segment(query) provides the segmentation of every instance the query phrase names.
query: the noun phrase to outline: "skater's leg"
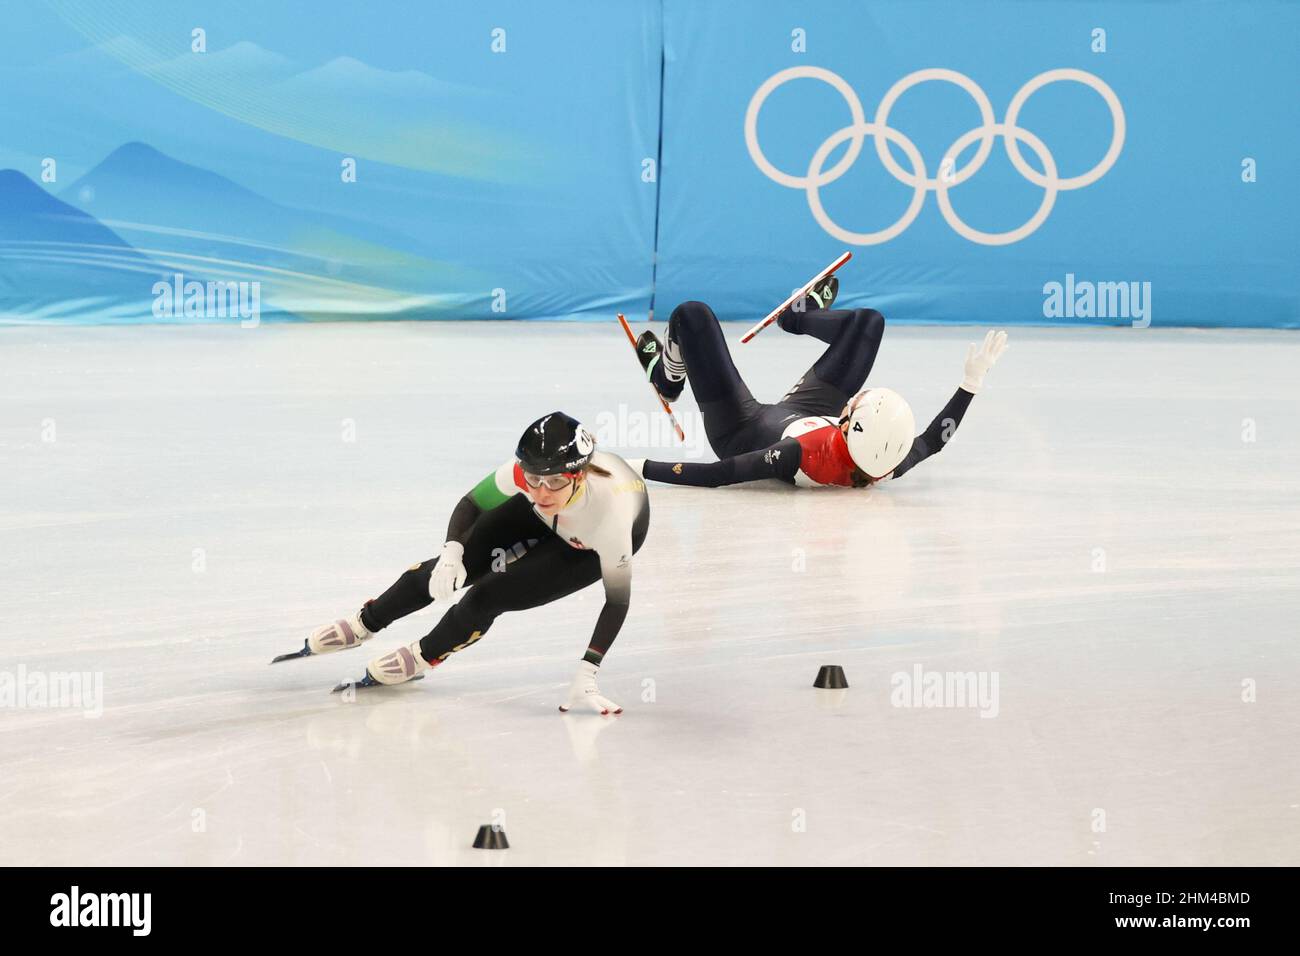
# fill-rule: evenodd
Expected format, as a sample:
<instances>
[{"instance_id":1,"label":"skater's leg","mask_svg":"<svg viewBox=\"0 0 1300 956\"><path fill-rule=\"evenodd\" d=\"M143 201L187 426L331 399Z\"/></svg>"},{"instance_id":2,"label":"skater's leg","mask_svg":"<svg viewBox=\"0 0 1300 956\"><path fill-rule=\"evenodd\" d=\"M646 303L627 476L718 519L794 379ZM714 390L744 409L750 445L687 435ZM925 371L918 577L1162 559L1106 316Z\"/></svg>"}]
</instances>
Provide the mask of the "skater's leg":
<instances>
[{"instance_id":1,"label":"skater's leg","mask_svg":"<svg viewBox=\"0 0 1300 956\"><path fill-rule=\"evenodd\" d=\"M366 677L371 683L398 684L412 679L477 641L501 613L539 606L569 595L601 579L600 557L595 551L571 547L537 519L534 525L523 527L524 532L540 528L539 537L503 547L485 548L483 541L502 539L499 534L487 535L476 525L466 546L466 555L475 554L474 567L467 562L466 594L446 612L432 631L422 639L369 662ZM638 551L648 530L648 507L632 528L632 552Z\"/></svg>"},{"instance_id":2,"label":"skater's leg","mask_svg":"<svg viewBox=\"0 0 1300 956\"><path fill-rule=\"evenodd\" d=\"M383 629L394 621L420 610L433 601L429 591L429 579L438 559L432 558L411 566L378 598L368 602L361 610L361 621L372 633Z\"/></svg>"},{"instance_id":3,"label":"skater's leg","mask_svg":"<svg viewBox=\"0 0 1300 956\"><path fill-rule=\"evenodd\" d=\"M725 400L740 401L752 398L732 359L718 320L709 305L697 300L680 303L669 318L669 336L679 343L693 392L699 405Z\"/></svg>"},{"instance_id":4,"label":"skater's leg","mask_svg":"<svg viewBox=\"0 0 1300 956\"><path fill-rule=\"evenodd\" d=\"M809 335L827 344L833 344L841 329L844 319L853 314L852 310L818 310L804 311L787 310L778 320L779 326L784 330L793 334Z\"/></svg>"},{"instance_id":5,"label":"skater's leg","mask_svg":"<svg viewBox=\"0 0 1300 956\"><path fill-rule=\"evenodd\" d=\"M536 515L526 497L518 495L480 517L466 545L464 559L468 585L489 570L495 553L500 558L522 554L532 542L546 533L546 527ZM399 619L424 608L432 602L429 590L429 579L438 559L432 558L408 568L379 598L367 603L361 612L361 621L373 634Z\"/></svg>"},{"instance_id":6,"label":"skater's leg","mask_svg":"<svg viewBox=\"0 0 1300 956\"><path fill-rule=\"evenodd\" d=\"M449 609L433 630L420 641L421 656L431 664L436 664L478 640L502 613L527 609L552 602L593 584L601 578L600 561L596 552L574 548L552 534L541 540L521 558L483 575L460 601Z\"/></svg>"},{"instance_id":7,"label":"skater's leg","mask_svg":"<svg viewBox=\"0 0 1300 956\"><path fill-rule=\"evenodd\" d=\"M869 374L881 344L885 323L883 315L874 309L854 310L842 320L840 329L828 348L812 367L811 371L821 380L836 386L851 396L860 389Z\"/></svg>"},{"instance_id":8,"label":"skater's leg","mask_svg":"<svg viewBox=\"0 0 1300 956\"><path fill-rule=\"evenodd\" d=\"M715 453L724 457L753 449L734 447L736 438L759 411L760 405L754 398L735 367L718 320L709 306L702 302L688 300L673 311L669 321L669 336L679 344L691 386L705 424L706 434Z\"/></svg>"},{"instance_id":9,"label":"skater's leg","mask_svg":"<svg viewBox=\"0 0 1300 956\"><path fill-rule=\"evenodd\" d=\"M573 548L551 533L519 559L480 577L459 602L451 606L431 632L419 640L368 662L366 680L374 683L397 684L410 680L478 641L501 613L538 606L570 594L599 580L601 576L599 557L596 552Z\"/></svg>"},{"instance_id":10,"label":"skater's leg","mask_svg":"<svg viewBox=\"0 0 1300 956\"><path fill-rule=\"evenodd\" d=\"M881 343L885 324L884 316L874 310L837 311L803 314L802 321L807 322L810 316L818 330L823 331L834 323L833 336L828 347L823 354L778 404L804 414L837 415L849 398L861 389L873 365Z\"/></svg>"}]
</instances>

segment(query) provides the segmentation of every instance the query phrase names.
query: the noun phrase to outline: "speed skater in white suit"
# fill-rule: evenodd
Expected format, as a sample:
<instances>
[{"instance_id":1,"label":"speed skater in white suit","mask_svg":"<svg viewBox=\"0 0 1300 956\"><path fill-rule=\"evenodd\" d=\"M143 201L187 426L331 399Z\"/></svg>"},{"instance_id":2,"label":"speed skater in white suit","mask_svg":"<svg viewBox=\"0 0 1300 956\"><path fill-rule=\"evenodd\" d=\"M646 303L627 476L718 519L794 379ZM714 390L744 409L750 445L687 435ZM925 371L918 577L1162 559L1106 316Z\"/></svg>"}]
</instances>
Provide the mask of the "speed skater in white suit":
<instances>
[{"instance_id":1,"label":"speed skater in white suit","mask_svg":"<svg viewBox=\"0 0 1300 956\"><path fill-rule=\"evenodd\" d=\"M459 589L469 592L449 608L432 631L421 639L370 660L363 678L339 688L400 684L417 678L480 639L501 613L541 606L603 580L606 601L560 711L580 706L606 716L622 713L622 708L599 692L595 674L627 617L630 602L632 558L645 539L649 523L649 502L644 483L623 458L596 450L591 432L570 416L557 411L531 424L520 440L515 455L464 495L453 511L440 555L412 566L378 598L367 601L357 613L318 628L299 651L277 657L272 663L357 647L396 620L438 601L448 602Z\"/></svg>"}]
</instances>

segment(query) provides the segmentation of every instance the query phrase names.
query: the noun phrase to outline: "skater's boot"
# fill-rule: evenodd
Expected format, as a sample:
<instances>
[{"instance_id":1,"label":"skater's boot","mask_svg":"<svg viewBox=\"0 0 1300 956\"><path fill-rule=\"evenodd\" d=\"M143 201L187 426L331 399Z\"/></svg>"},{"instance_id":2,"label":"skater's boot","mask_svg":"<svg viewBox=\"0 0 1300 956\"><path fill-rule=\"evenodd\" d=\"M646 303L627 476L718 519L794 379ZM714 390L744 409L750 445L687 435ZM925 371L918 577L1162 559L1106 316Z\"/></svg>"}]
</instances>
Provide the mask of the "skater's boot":
<instances>
[{"instance_id":1,"label":"skater's boot","mask_svg":"<svg viewBox=\"0 0 1300 956\"><path fill-rule=\"evenodd\" d=\"M645 330L636 342L638 357L649 379L665 401L672 402L679 398L684 388L686 377L686 367L679 347L670 334L666 346L651 330Z\"/></svg>"},{"instance_id":2,"label":"skater's boot","mask_svg":"<svg viewBox=\"0 0 1300 956\"><path fill-rule=\"evenodd\" d=\"M803 331L798 327L801 314L817 310L829 310L837 297L839 287L838 276L832 275L814 285L805 295L802 300L797 300L778 317L777 324L784 330L798 334Z\"/></svg>"},{"instance_id":3,"label":"skater's boot","mask_svg":"<svg viewBox=\"0 0 1300 956\"><path fill-rule=\"evenodd\" d=\"M838 277L833 274L820 283L815 285L809 292L805 298L805 310L810 311L816 309L827 310L831 308L837 296L839 287Z\"/></svg>"},{"instance_id":4,"label":"skater's boot","mask_svg":"<svg viewBox=\"0 0 1300 956\"><path fill-rule=\"evenodd\" d=\"M303 647L296 651L276 656L271 663L275 663L349 649L357 646L374 636L362 621L362 611L359 611L350 618L340 619L316 629L304 642ZM367 606L374 601L366 601Z\"/></svg>"},{"instance_id":5,"label":"skater's boot","mask_svg":"<svg viewBox=\"0 0 1300 956\"><path fill-rule=\"evenodd\" d=\"M371 688L383 685L393 685L423 679L424 673L433 666L423 658L420 648L420 640L376 658L368 663L366 672L360 680L342 682L333 689L335 693L358 689Z\"/></svg>"},{"instance_id":6,"label":"skater's boot","mask_svg":"<svg viewBox=\"0 0 1300 956\"><path fill-rule=\"evenodd\" d=\"M307 645L313 655L323 654L355 648L374 635L362 622L359 611L350 618L337 620L319 628L307 638Z\"/></svg>"},{"instance_id":7,"label":"skater's boot","mask_svg":"<svg viewBox=\"0 0 1300 956\"><path fill-rule=\"evenodd\" d=\"M407 646L396 649L369 662L367 666L367 677L375 683L388 684L401 684L416 678L431 667L421 654L420 641L416 640Z\"/></svg>"}]
</instances>

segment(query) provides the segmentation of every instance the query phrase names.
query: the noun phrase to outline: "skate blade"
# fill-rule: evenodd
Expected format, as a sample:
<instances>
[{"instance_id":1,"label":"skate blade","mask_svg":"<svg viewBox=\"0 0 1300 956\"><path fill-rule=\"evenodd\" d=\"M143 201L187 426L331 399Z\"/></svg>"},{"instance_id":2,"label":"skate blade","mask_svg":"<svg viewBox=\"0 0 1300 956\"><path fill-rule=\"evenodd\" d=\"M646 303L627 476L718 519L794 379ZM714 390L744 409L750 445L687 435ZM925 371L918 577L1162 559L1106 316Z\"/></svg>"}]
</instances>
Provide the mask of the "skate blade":
<instances>
[{"instance_id":1,"label":"skate blade","mask_svg":"<svg viewBox=\"0 0 1300 956\"><path fill-rule=\"evenodd\" d=\"M313 656L308 643L304 640L304 646L297 651L276 656L271 662L272 664L303 657Z\"/></svg>"},{"instance_id":2,"label":"skate blade","mask_svg":"<svg viewBox=\"0 0 1300 956\"><path fill-rule=\"evenodd\" d=\"M331 693L340 693L350 688L357 689L364 689L388 686L402 686L400 685L386 685L374 680L368 674L359 681L348 681L342 682L334 687ZM410 683L424 679L425 675L421 674L414 677L409 681L402 682L405 684Z\"/></svg>"}]
</instances>

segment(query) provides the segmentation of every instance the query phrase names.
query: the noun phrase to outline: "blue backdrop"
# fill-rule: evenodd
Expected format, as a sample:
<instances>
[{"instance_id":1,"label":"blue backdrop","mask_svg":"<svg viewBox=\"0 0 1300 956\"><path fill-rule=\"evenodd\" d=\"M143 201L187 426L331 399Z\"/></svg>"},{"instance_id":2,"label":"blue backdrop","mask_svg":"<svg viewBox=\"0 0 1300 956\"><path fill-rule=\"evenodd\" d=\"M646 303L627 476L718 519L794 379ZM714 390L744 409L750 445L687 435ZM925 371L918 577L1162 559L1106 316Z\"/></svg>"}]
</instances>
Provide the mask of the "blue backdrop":
<instances>
[{"instance_id":1,"label":"blue backdrop","mask_svg":"<svg viewBox=\"0 0 1300 956\"><path fill-rule=\"evenodd\" d=\"M559 17L548 3L412 4L173 0L108 6L92 0L54 0L5 8L0 66L0 180L0 321L155 321L153 283L181 272L187 280L259 281L263 313L296 318L522 318L588 315L643 309L649 296L657 182L645 180L643 161L657 157L661 36L659 3L567 0Z\"/></svg>"},{"instance_id":2,"label":"blue backdrop","mask_svg":"<svg viewBox=\"0 0 1300 956\"><path fill-rule=\"evenodd\" d=\"M1083 295L1090 283L1148 283L1152 324L1297 326L1300 316L1300 195L1294 181L1299 155L1300 5L1270 3L1124 3L900 2L748 3L741 18L730 5L666 0L664 17L666 64L658 286L660 308L687 295L707 298L725 318L760 316L845 248L856 256L844 271L844 301L877 307L889 317L930 321L998 323L1051 320L1050 282ZM1118 154L1093 183L1065 188L1105 162L1116 128L1104 95L1076 79L1051 82L1028 92L1013 126L1038 139L1064 181L1045 219L1021 239L998 246L962 235L941 211L939 192L945 192L958 223L983 233L1005 233L1032 222L1046 195L1043 159L1014 135L1035 183L1011 164L1001 135L991 135L987 159L967 177L982 137L976 131L947 170L942 160L965 133L985 127L980 98L986 98L993 125L1003 124L1014 97L1034 78L1061 69L1084 71L1114 94L1125 126ZM775 173L808 182L811 162L825 144L822 181L853 146L854 105L873 129L886 94L901 84L881 125L898 133L862 136L860 152L838 178L810 190L771 179L746 143L745 118L756 93L769 81L774 87L757 111L754 140ZM919 188L903 142L910 142L934 187ZM1060 322L1131 322L1121 316L1081 318L1062 304ZM888 141L896 173L891 173L875 149L881 135ZM926 79L926 69L949 71L949 79ZM904 227L892 237L873 236L900 222ZM821 223L810 209L810 197L822 206ZM821 76L781 76L792 69Z\"/></svg>"},{"instance_id":3,"label":"blue backdrop","mask_svg":"<svg viewBox=\"0 0 1300 956\"><path fill-rule=\"evenodd\" d=\"M54 0L7 10L0 55L0 322L216 321L210 291L185 307L187 283L255 283L266 318L607 318L701 297L726 318L755 319L846 248L843 302L877 307L897 321L1300 326L1299 58L1300 6L1287 3L1026 3L1007 0L827 0L817 3L662 0L345 5L177 2L106 6L88 0Z\"/></svg>"}]
</instances>

